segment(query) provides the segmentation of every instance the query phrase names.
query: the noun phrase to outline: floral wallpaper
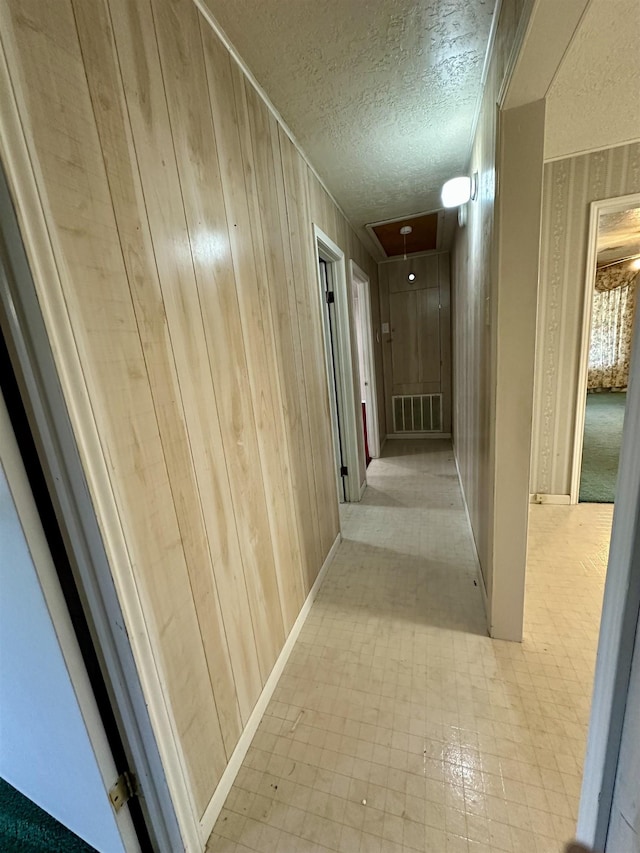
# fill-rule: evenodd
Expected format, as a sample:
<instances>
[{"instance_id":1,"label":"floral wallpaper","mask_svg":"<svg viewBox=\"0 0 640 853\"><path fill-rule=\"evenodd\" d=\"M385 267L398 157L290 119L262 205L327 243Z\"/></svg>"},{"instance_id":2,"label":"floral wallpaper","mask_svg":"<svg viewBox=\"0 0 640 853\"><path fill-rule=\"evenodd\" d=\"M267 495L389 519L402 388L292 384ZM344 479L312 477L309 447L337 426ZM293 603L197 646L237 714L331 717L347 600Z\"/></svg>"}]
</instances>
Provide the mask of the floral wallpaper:
<instances>
[{"instance_id":1,"label":"floral wallpaper","mask_svg":"<svg viewBox=\"0 0 640 853\"><path fill-rule=\"evenodd\" d=\"M579 388L582 351L586 264L588 249L590 206L592 202L640 193L640 141L545 163L541 238L540 267L530 492L548 495L570 495L572 481L577 405L585 388Z\"/></svg>"},{"instance_id":2,"label":"floral wallpaper","mask_svg":"<svg viewBox=\"0 0 640 853\"><path fill-rule=\"evenodd\" d=\"M597 271L593 303L591 339L589 357L588 390L605 389L623 389L627 387L629 374L636 300L636 287L639 276L637 271L616 265Z\"/></svg>"},{"instance_id":3,"label":"floral wallpaper","mask_svg":"<svg viewBox=\"0 0 640 853\"><path fill-rule=\"evenodd\" d=\"M626 285L634 284L640 274L637 270L633 270L620 264L614 266L610 266L597 270L595 286L595 291L608 291Z\"/></svg>"}]
</instances>

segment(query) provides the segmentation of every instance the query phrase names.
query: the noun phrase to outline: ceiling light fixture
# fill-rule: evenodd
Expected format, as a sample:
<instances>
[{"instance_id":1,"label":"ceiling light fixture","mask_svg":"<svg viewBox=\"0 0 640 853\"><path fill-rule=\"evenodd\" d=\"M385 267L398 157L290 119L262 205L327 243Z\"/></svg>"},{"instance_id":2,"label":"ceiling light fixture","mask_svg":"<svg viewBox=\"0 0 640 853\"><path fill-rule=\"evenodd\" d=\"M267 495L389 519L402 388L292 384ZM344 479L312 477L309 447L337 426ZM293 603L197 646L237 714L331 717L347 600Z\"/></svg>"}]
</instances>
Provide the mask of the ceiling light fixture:
<instances>
[{"instance_id":1,"label":"ceiling light fixture","mask_svg":"<svg viewBox=\"0 0 640 853\"><path fill-rule=\"evenodd\" d=\"M472 177L462 176L451 179L444 184L442 188L441 198L443 206L447 208L457 207L466 203L470 200L475 200L477 193L478 174L475 171Z\"/></svg>"},{"instance_id":2,"label":"ceiling light fixture","mask_svg":"<svg viewBox=\"0 0 640 853\"><path fill-rule=\"evenodd\" d=\"M400 233L403 238L403 243L404 251L403 258L405 262L407 260L406 245L406 239L407 235L412 233L412 226L407 225L400 227ZM411 271L410 271L407 277L409 282L413 283L416 278L415 274Z\"/></svg>"}]
</instances>

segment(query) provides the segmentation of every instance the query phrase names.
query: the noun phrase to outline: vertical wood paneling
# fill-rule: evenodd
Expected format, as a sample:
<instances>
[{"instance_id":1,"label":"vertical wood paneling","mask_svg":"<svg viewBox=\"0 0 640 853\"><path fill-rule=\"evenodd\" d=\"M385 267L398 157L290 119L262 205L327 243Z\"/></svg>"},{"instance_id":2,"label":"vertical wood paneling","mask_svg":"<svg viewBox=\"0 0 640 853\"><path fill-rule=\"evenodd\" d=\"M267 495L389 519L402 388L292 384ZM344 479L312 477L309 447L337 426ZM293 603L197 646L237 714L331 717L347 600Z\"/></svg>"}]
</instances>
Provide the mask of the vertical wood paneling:
<instances>
[{"instance_id":1,"label":"vertical wood paneling","mask_svg":"<svg viewBox=\"0 0 640 853\"><path fill-rule=\"evenodd\" d=\"M201 37L197 12L188 0L170 3L153 3L167 97L201 310L205 321L206 362L211 366L223 432L223 448L228 464L232 481L232 499L236 520L242 519L242 530L253 535L257 523L255 541L248 546L241 532L241 551L247 579L252 622L257 637L265 637L263 652L258 642L258 658L264 680L272 665L281 637L277 629L281 616L273 562L259 557L260 549L269 547L270 540L264 493L260 488L255 495L249 493L249 471L260 471L261 465L253 422L256 411L249 392L250 375L243 347L243 332L233 278L228 233L224 212L222 185L218 166ZM212 261L218 260L216 279L211 279ZM184 98L184 91L190 91L189 101ZM269 635L269 619L274 629Z\"/></svg>"},{"instance_id":2,"label":"vertical wood paneling","mask_svg":"<svg viewBox=\"0 0 640 853\"><path fill-rule=\"evenodd\" d=\"M394 385L405 384L415 384L419 383L418 306L417 291L404 291L390 294L391 351L392 379Z\"/></svg>"},{"instance_id":3,"label":"vertical wood paneling","mask_svg":"<svg viewBox=\"0 0 640 853\"><path fill-rule=\"evenodd\" d=\"M640 192L640 142L606 150L547 163L544 170L543 202L537 330L535 387L530 488L532 492L546 494L570 494L571 476L585 287L588 226L591 202Z\"/></svg>"},{"instance_id":4,"label":"vertical wood paneling","mask_svg":"<svg viewBox=\"0 0 640 853\"><path fill-rule=\"evenodd\" d=\"M316 222L370 277L374 328L380 321L377 267L309 167L190 0L58 0L50 4L9 0L0 5L2 44L8 55L40 193L100 441L110 474L110 487L131 562L117 571L133 578L140 596L162 690L195 812L202 816L261 690L339 529L312 222ZM65 388L72 411L75 388ZM381 343L376 344L376 362L381 369ZM48 282L35 281L41 293Z\"/></svg>"},{"instance_id":5,"label":"vertical wood paneling","mask_svg":"<svg viewBox=\"0 0 640 853\"><path fill-rule=\"evenodd\" d=\"M350 337L352 366L356 375L358 370L357 342L354 323L352 285L348 262L351 246L351 229L341 211L337 209L311 169L307 168L307 175L312 218L314 223L332 240L338 245L345 248L345 272L347 293L348 319ZM364 483L366 475L366 466L364 446L364 431L358 427L356 434L359 469L358 474L360 484ZM356 413L356 425L361 424L361 398L359 381L355 381L353 403ZM377 273L369 276L373 299L377 300ZM363 262L360 266L365 271L369 264L361 258ZM357 257L352 258L358 263Z\"/></svg>"},{"instance_id":6,"label":"vertical wood paneling","mask_svg":"<svg viewBox=\"0 0 640 853\"><path fill-rule=\"evenodd\" d=\"M384 265L387 270L389 285L389 292L412 291L425 288L439 288L439 253L415 258L401 259L388 262ZM416 277L412 283L408 279L409 273L413 273Z\"/></svg>"},{"instance_id":7,"label":"vertical wood paneling","mask_svg":"<svg viewBox=\"0 0 640 853\"><path fill-rule=\"evenodd\" d=\"M44 6L36 2L3 5L3 33L10 31L25 95L23 121L27 125L43 173L49 176L47 200L51 213L50 228L55 231L66 296L105 451L111 465L113 486L136 577L155 633L161 666L190 778L194 800L201 803L225 766L225 755L180 532L143 351L124 266L71 5L67 2Z\"/></svg>"},{"instance_id":8,"label":"vertical wood paneling","mask_svg":"<svg viewBox=\"0 0 640 853\"><path fill-rule=\"evenodd\" d=\"M232 648L240 689L235 685L225 630L233 637L239 638L235 612L242 613L236 602L226 609L227 619L223 622L213 571L213 565L224 566L229 563L229 553L237 553L237 534L229 514L222 511L228 489L225 475L221 478L209 467L208 475L214 479L209 506L216 506L216 512L207 512L207 521L216 532L208 537L202 502L208 490L198 487L197 478L163 302L135 156L127 119L107 10L103 4L90 8L82 2L74 2L74 10L97 127L100 138L122 251L152 391L186 559L221 727L227 748L232 748L241 728L237 692L244 698L243 681L251 683L250 672L255 660L255 651L246 652L240 643L233 643Z\"/></svg>"},{"instance_id":9,"label":"vertical wood paneling","mask_svg":"<svg viewBox=\"0 0 640 853\"><path fill-rule=\"evenodd\" d=\"M283 408L269 293L269 282L277 286L277 272L269 262L274 244L265 239L262 227L263 216L258 195L256 173L269 167L270 143L268 137L252 136L244 76L236 66L232 65L233 88L238 118L245 185L255 261L255 287L247 294L252 311L253 324L246 323L249 331L245 345L250 356L254 409L261 409L261 418L257 425L264 484L269 497L268 508L274 546L275 564L286 637L294 622L304 599L302 583L300 546L289 476L289 450ZM254 141L257 151L262 152L263 158L254 153Z\"/></svg>"},{"instance_id":10,"label":"vertical wood paneling","mask_svg":"<svg viewBox=\"0 0 640 853\"><path fill-rule=\"evenodd\" d=\"M350 239L351 253L356 259L359 266L368 274L370 283L370 297L372 327L372 338L374 354L374 361L376 377L377 406L379 431L381 446L386 437L384 381L383 346L383 339L381 327L381 300L379 266L373 262L352 229L350 229Z\"/></svg>"},{"instance_id":11,"label":"vertical wood paneling","mask_svg":"<svg viewBox=\"0 0 640 853\"><path fill-rule=\"evenodd\" d=\"M209 541L219 549L214 564L234 666L235 681L243 720L247 719L259 693L262 681L258 664L255 630L245 574L245 553L238 541L239 532L250 524L236 508L245 506L246 486L241 478L240 489L233 479L241 465L243 472L250 469L256 459L237 460L236 445L250 441L253 412L246 393L248 381L231 259L231 253L204 66L204 57L197 13L190 3L154 3L153 14L177 171L173 204L184 211L188 242L185 258L195 277L189 280L195 328L199 340L198 363L193 366L188 358L184 364L184 382L189 384L192 420L196 431L197 467L200 477L200 490L210 534ZM215 529L224 517L233 528L232 534ZM182 96L186 89L190 92L189 102ZM201 396L209 386L210 396ZM183 299L178 289L175 297Z\"/></svg>"},{"instance_id":12,"label":"vertical wood paneling","mask_svg":"<svg viewBox=\"0 0 640 853\"><path fill-rule=\"evenodd\" d=\"M451 335L449 305L449 253L443 253L380 264L380 288L383 322L390 322L390 333L383 336L386 413L388 431L393 433L393 416L391 399L393 395L443 393L443 432L451 432L451 363L450 359ZM412 283L407 277L411 271L416 275Z\"/></svg>"},{"instance_id":13,"label":"vertical wood paneling","mask_svg":"<svg viewBox=\"0 0 640 853\"><path fill-rule=\"evenodd\" d=\"M471 153L470 172L478 172L479 190L477 199L468 205L468 219L466 227L457 230L452 257L452 298L455 304L453 330L453 429L455 452L479 558L488 594L491 598L492 547L494 499L493 476L494 451L492 429L494 400L493 379L495 368L495 295L494 254L497 100L524 5L523 0L502 3L477 127Z\"/></svg>"},{"instance_id":14,"label":"vertical wood paneling","mask_svg":"<svg viewBox=\"0 0 640 853\"><path fill-rule=\"evenodd\" d=\"M228 53L216 38L201 24L209 89L219 150L224 199L228 220L234 224L230 230L232 253L244 344L251 383L269 380L261 372L259 361L264 342L259 300L255 291L257 283L252 237L245 186L237 116L233 91L232 68ZM284 634L282 611L279 600L270 527L263 479L257 475L261 469L257 432L266 428L264 400L254 412L255 421L249 419L251 401L245 388L235 387L227 399L227 405L233 399L246 401L245 412L228 424L243 431L243 438L236 442L236 452L227 452L227 464L237 455L238 465L231 478L239 490L236 512L238 519L245 517L247 525L240 534L250 599L262 676L266 678L282 645Z\"/></svg>"},{"instance_id":15,"label":"vertical wood paneling","mask_svg":"<svg viewBox=\"0 0 640 853\"><path fill-rule=\"evenodd\" d=\"M442 367L441 360L440 298L439 289L433 288L427 288L417 291L418 302L417 316L422 322L421 333L418 337L418 382L422 384L436 383L440 384Z\"/></svg>"},{"instance_id":16,"label":"vertical wood paneling","mask_svg":"<svg viewBox=\"0 0 640 853\"><path fill-rule=\"evenodd\" d=\"M313 424L315 411L312 404L312 389L306 386L306 371L309 366L308 341L305 337L304 307L309 297L301 283L307 277L316 275L314 266L310 269L305 254L304 244L305 238L304 227L301 235L298 220L295 214L298 206L298 194L301 189L296 183L292 165L295 161L295 151L290 141L278 126L277 130L280 167L277 171L278 205L281 228L285 250L285 263L287 267L289 303L292 321L292 337L296 353L297 374L301 394L300 398L301 416L305 422L304 437L311 510L310 527L307 531L307 549L312 553L320 554L322 550L320 523L317 510L318 491L316 481L316 469L313 452L319 438L313 438Z\"/></svg>"},{"instance_id":17,"label":"vertical wood paneling","mask_svg":"<svg viewBox=\"0 0 640 853\"><path fill-rule=\"evenodd\" d=\"M312 497L309 487L312 480L310 427L305 399L301 397L300 390L304 385L304 375L301 368L300 343L295 295L295 284L291 270L291 256L287 233L282 227L284 200L284 188L277 122L249 83L245 81L255 168L256 189L267 272L268 288L274 328L281 393L283 400L282 414L286 422L283 432L288 444L294 510L301 551L300 555L303 581L299 594L309 589L315 579L318 567L312 519Z\"/></svg>"},{"instance_id":18,"label":"vertical wood paneling","mask_svg":"<svg viewBox=\"0 0 640 853\"><path fill-rule=\"evenodd\" d=\"M321 551L329 547L339 525L337 512L335 480L333 472L333 456L327 384L324 374L318 371L324 367L322 334L318 319L321 309L317 273L317 260L313 237L308 225L312 220L307 177L307 167L286 135L280 129L280 138L287 207L287 216L291 242L294 275L301 285L297 288L298 298L298 315L309 419L312 426L312 448Z\"/></svg>"},{"instance_id":19,"label":"vertical wood paneling","mask_svg":"<svg viewBox=\"0 0 640 853\"><path fill-rule=\"evenodd\" d=\"M370 288L370 300L372 327L372 334L374 361L377 380L377 404L380 438L381 444L386 436L384 407L383 356L381 325L381 311L379 273L379 266L369 255L351 227L347 224L348 254L369 278Z\"/></svg>"},{"instance_id":20,"label":"vertical wood paneling","mask_svg":"<svg viewBox=\"0 0 640 853\"><path fill-rule=\"evenodd\" d=\"M364 434L364 426L360 427L362 423L361 406L362 402L360 389L359 362L357 347L357 335L355 325L355 318L353 292L353 284L350 273L348 256L345 260L347 266L346 273L347 301L349 312L348 318L351 349L351 361L355 379L353 385L353 404L355 408L357 429L356 430L358 469L358 482L361 486L366 481L366 460ZM340 211L336 209L337 237L337 244L345 247L349 246L350 228L347 221ZM376 282L369 286L374 288L372 299L378 294L375 292ZM327 196L328 204L332 204L330 198Z\"/></svg>"},{"instance_id":21,"label":"vertical wood paneling","mask_svg":"<svg viewBox=\"0 0 640 853\"><path fill-rule=\"evenodd\" d=\"M393 383L392 376L392 360L391 356L392 338L390 331L385 333L381 333L381 342L383 366L383 375L384 419L387 435L394 432L391 388ZM389 290L389 275L388 270L389 264L383 263L379 265L378 279L379 281L380 315L381 326L386 323L391 329Z\"/></svg>"},{"instance_id":22,"label":"vertical wood paneling","mask_svg":"<svg viewBox=\"0 0 640 853\"><path fill-rule=\"evenodd\" d=\"M446 430L450 432L452 421L452 374L451 353L452 337L451 316L450 259L449 255L441 254L438 258L438 276L440 284L439 294L441 307L440 312L441 360L441 384L443 396L443 423Z\"/></svg>"}]
</instances>

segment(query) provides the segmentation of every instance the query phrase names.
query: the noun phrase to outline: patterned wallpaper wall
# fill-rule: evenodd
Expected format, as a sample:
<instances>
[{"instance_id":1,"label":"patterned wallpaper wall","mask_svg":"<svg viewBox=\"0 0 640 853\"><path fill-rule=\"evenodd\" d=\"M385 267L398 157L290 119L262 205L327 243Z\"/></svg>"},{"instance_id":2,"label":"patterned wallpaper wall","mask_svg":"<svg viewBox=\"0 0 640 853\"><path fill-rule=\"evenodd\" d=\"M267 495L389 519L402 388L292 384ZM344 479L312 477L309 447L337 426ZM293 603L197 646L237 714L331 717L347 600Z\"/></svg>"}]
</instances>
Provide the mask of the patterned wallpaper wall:
<instances>
[{"instance_id":1,"label":"patterned wallpaper wall","mask_svg":"<svg viewBox=\"0 0 640 853\"><path fill-rule=\"evenodd\" d=\"M588 228L591 202L640 192L640 142L546 163L544 173L540 276L538 306L536 367L532 446L531 493L569 495L571 472L585 283Z\"/></svg>"}]
</instances>

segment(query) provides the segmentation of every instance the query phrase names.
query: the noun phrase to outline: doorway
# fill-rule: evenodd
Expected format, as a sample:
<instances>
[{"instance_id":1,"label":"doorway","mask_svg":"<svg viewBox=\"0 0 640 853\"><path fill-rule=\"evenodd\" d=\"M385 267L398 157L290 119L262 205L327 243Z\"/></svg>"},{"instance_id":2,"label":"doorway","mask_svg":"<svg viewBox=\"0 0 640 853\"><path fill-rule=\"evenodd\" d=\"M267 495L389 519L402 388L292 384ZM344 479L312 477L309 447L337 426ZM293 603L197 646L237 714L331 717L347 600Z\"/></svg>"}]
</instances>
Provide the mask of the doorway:
<instances>
[{"instance_id":1,"label":"doorway","mask_svg":"<svg viewBox=\"0 0 640 853\"><path fill-rule=\"evenodd\" d=\"M337 328L337 321L335 309L335 288L332 264L320 256L318 262L321 288L324 299L324 313L326 320L326 342L328 373L329 395L332 424L335 470L336 468L339 501L344 503L347 499L347 485L348 467L346 463L346 454L344 430L341 420L338 357Z\"/></svg>"},{"instance_id":2,"label":"doorway","mask_svg":"<svg viewBox=\"0 0 640 853\"><path fill-rule=\"evenodd\" d=\"M571 503L614 503L635 321L637 285L640 280L640 196L592 203L589 237L579 385L571 490Z\"/></svg>"},{"instance_id":3,"label":"doorway","mask_svg":"<svg viewBox=\"0 0 640 853\"><path fill-rule=\"evenodd\" d=\"M98 731L102 726L112 758L105 758L104 768L115 762L118 778L110 778L108 788L113 786L114 808L125 801L118 811L120 824L129 812L128 828L119 827L128 849L172 851L184 846L145 696L116 591L103 540L60 381L5 174L0 167L0 381L20 459L26 473L27 502L35 503L33 530L41 524L50 562L54 564L58 594L64 604L54 622L55 633L63 630L64 612L72 645L79 649L81 680L93 696L86 700L98 712ZM83 781L78 776L70 781L69 794ZM48 772L61 784L56 767L47 766Z\"/></svg>"},{"instance_id":4,"label":"doorway","mask_svg":"<svg viewBox=\"0 0 640 853\"><path fill-rule=\"evenodd\" d=\"M363 446L361 417L356 418L356 400L360 395L355 392L354 373L351 355L351 342L344 252L325 234L314 225L314 232L318 263L318 277L322 309L322 323L329 402L331 419L337 494L340 503L359 501L364 487L364 454L359 452L358 429Z\"/></svg>"},{"instance_id":5,"label":"doorway","mask_svg":"<svg viewBox=\"0 0 640 853\"><path fill-rule=\"evenodd\" d=\"M52 541L51 521L42 517L42 495L39 509L32 483L35 459L24 460L25 436L22 428L20 445L16 437L20 423L15 397L7 387L7 363L2 359L2 390L0 396L0 581L3 591L0 597L0 666L3 688L0 704L3 733L0 751L0 774L2 780L0 844L7 845L36 838L44 846L53 835L71 850L80 849L79 838L98 848L122 852L151 848L148 834L142 843L136 831L129 806L113 809L107 794L127 758L114 730L114 720L103 716L109 706L104 684L97 684L96 660L87 657L87 645L79 640L77 607L67 603L68 583L61 584L64 559L59 542Z\"/></svg>"},{"instance_id":6,"label":"doorway","mask_svg":"<svg viewBox=\"0 0 640 853\"><path fill-rule=\"evenodd\" d=\"M373 327L371 312L370 285L368 276L351 260L351 273L354 325L358 358L360 397L362 402L363 429L365 444L365 461L367 466L372 458L377 458L380 454L380 447L375 366L372 331Z\"/></svg>"},{"instance_id":7,"label":"doorway","mask_svg":"<svg viewBox=\"0 0 640 853\"><path fill-rule=\"evenodd\" d=\"M532 504L530 509L527 572L526 635L531 644L541 643L569 677L558 696L571 695L572 734L566 728L562 745L557 742L556 764L564 774L564 789L571 801L571 818L576 817L579 801L578 837L601 851L605 848L605 836L619 746L620 729L629 671L629 657L638 614L638 563L633 543L637 536L638 455L635 447L639 420L638 396L632 380L628 400L621 396L625 436L614 443L614 430L600 430L599 446L612 451L619 474L608 501L599 492L596 502L585 500L583 470L588 463L589 396L599 402L626 392L629 368L637 377L639 336L635 335L635 365L631 359L631 347L621 366L606 338L594 337L612 327L619 341L621 330L633 320L623 305L613 305L608 322L598 294L608 292L606 286L595 287L598 281L624 266L628 269L636 254L628 212L640 206L640 195L594 202L584 209L584 231L588 233L586 265L579 273L573 310L576 360L565 364L580 381L570 403L575 412L572 455L566 465L571 476L570 493L564 503L573 505ZM592 387L599 374L608 373L600 388ZM586 756L583 733L591 717ZM574 259L572 281L576 281L577 262L585 257ZM618 369L623 367L625 375L617 379ZM624 235L616 223L628 231Z\"/></svg>"},{"instance_id":8,"label":"doorway","mask_svg":"<svg viewBox=\"0 0 640 853\"><path fill-rule=\"evenodd\" d=\"M384 393L387 439L420 438L448 438L451 434L451 342L450 261L448 252L438 252L397 259L388 259L379 265L384 374Z\"/></svg>"}]
</instances>

